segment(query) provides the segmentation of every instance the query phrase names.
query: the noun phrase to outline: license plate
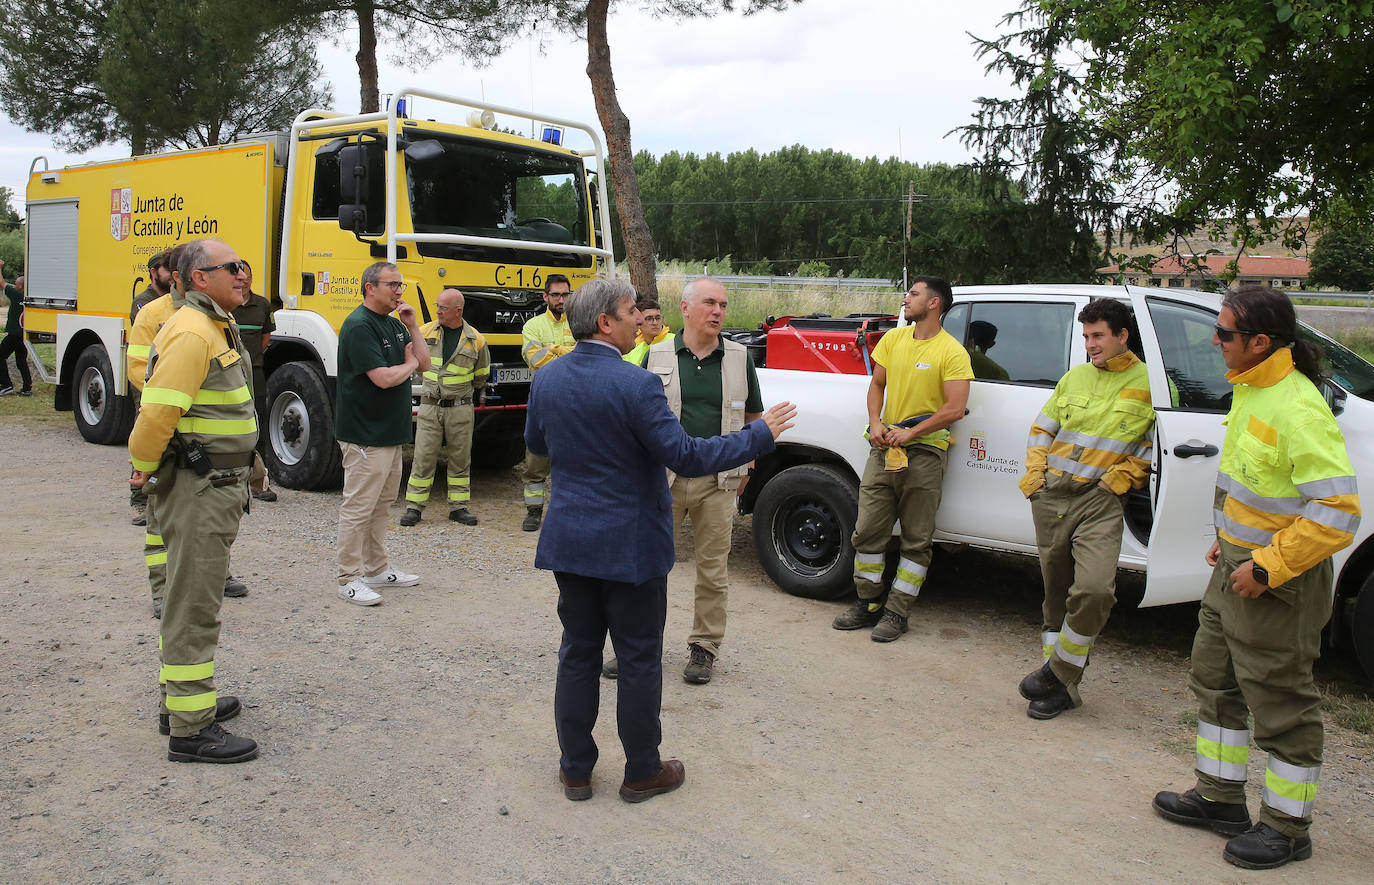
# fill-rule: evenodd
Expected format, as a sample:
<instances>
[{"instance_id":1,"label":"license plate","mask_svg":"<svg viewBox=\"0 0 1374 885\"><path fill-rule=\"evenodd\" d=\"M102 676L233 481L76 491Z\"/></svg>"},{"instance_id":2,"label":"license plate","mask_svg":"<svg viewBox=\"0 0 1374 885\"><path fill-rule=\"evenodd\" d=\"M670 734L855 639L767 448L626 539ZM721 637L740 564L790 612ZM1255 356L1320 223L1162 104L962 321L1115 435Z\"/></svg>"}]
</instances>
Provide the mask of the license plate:
<instances>
[{"instance_id":1,"label":"license plate","mask_svg":"<svg viewBox=\"0 0 1374 885\"><path fill-rule=\"evenodd\" d=\"M533 370L525 366L513 367L502 366L496 368L494 372L494 383L498 385L517 383L528 384L532 382Z\"/></svg>"}]
</instances>

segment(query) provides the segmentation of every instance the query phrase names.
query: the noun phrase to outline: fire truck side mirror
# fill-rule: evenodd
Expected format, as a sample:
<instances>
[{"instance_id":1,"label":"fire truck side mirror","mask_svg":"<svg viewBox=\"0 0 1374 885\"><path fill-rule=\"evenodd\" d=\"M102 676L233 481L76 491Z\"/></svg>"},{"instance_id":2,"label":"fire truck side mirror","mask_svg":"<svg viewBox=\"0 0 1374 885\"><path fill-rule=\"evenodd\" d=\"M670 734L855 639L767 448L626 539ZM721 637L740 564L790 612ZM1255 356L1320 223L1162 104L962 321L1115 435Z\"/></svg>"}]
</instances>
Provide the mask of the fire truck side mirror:
<instances>
[{"instance_id":1,"label":"fire truck side mirror","mask_svg":"<svg viewBox=\"0 0 1374 885\"><path fill-rule=\"evenodd\" d=\"M338 217L340 228L359 234L367 230L368 158L365 146L361 144L350 144L339 149L339 188L340 202Z\"/></svg>"}]
</instances>

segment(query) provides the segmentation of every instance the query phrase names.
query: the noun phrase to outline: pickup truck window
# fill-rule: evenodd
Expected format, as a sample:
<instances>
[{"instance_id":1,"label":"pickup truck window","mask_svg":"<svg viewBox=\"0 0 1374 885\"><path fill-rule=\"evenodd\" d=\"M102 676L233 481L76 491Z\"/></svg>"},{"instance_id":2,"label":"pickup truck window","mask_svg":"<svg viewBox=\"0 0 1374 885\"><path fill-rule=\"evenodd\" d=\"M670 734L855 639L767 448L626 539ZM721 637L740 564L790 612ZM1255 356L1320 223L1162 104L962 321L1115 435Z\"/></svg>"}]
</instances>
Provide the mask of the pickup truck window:
<instances>
[{"instance_id":1,"label":"pickup truck window","mask_svg":"<svg viewBox=\"0 0 1374 885\"><path fill-rule=\"evenodd\" d=\"M1053 387L1068 368L1072 341L1076 340L1077 325L1074 321L1074 305L1067 303L1001 302L976 301L956 304L943 319L944 328L962 342L970 354L975 376L978 380L1003 381L1030 386Z\"/></svg>"},{"instance_id":2,"label":"pickup truck window","mask_svg":"<svg viewBox=\"0 0 1374 885\"><path fill-rule=\"evenodd\" d=\"M1322 352L1326 370L1335 383L1357 397L1368 400L1374 400L1374 367L1361 357L1325 335L1309 327L1299 324L1299 336L1315 343Z\"/></svg>"},{"instance_id":3,"label":"pickup truck window","mask_svg":"<svg viewBox=\"0 0 1374 885\"><path fill-rule=\"evenodd\" d=\"M1226 367L1218 349L1211 342L1217 315L1211 310L1151 297L1147 304L1159 344L1166 373L1176 390L1170 393L1175 407L1187 410L1209 412L1228 412L1231 400L1231 384L1225 379Z\"/></svg>"}]
</instances>

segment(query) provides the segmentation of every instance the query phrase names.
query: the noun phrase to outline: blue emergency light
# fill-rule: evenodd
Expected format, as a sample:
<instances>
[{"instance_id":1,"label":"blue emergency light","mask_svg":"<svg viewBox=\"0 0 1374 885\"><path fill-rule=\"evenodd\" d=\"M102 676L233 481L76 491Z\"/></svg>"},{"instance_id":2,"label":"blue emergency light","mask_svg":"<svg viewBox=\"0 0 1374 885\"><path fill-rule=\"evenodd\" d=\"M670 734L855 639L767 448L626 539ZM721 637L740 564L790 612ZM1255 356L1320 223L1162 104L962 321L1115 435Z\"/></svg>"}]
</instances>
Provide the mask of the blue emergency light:
<instances>
[{"instance_id":1,"label":"blue emergency light","mask_svg":"<svg viewBox=\"0 0 1374 885\"><path fill-rule=\"evenodd\" d=\"M550 125L546 125L542 127L540 140L554 145L562 145L563 141L564 129L561 127Z\"/></svg>"}]
</instances>

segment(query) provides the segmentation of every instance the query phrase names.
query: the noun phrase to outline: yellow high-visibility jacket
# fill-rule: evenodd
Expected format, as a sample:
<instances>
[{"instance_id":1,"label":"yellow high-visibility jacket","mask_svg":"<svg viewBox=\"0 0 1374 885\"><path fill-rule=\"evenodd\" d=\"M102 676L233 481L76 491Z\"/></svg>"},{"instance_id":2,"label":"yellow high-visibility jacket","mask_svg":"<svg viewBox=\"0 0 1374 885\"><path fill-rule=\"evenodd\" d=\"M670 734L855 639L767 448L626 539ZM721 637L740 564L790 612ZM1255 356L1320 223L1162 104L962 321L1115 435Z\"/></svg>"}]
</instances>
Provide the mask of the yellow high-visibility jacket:
<instances>
[{"instance_id":1,"label":"yellow high-visibility jacket","mask_svg":"<svg viewBox=\"0 0 1374 885\"><path fill-rule=\"evenodd\" d=\"M547 310L527 320L522 329L523 344L522 355L529 368L536 370L559 356L571 351L576 343L570 331L566 312L559 321L554 321Z\"/></svg>"},{"instance_id":2,"label":"yellow high-visibility jacket","mask_svg":"<svg viewBox=\"0 0 1374 885\"><path fill-rule=\"evenodd\" d=\"M126 364L128 381L139 390L143 390L152 341L163 325L185 302L184 296L174 287L172 291L149 302L140 309L131 328L126 349Z\"/></svg>"},{"instance_id":3,"label":"yellow high-visibility jacket","mask_svg":"<svg viewBox=\"0 0 1374 885\"><path fill-rule=\"evenodd\" d=\"M1154 416L1146 367L1134 354L1128 351L1110 360L1102 370L1089 363L1074 367L1061 378L1047 404L1033 424L1027 442L1026 471L1018 485L1027 497L1045 486L1047 471L1054 476L1068 475L1073 481L1086 484L1102 482L1118 495L1146 484L1152 460Z\"/></svg>"},{"instance_id":4,"label":"yellow high-visibility jacket","mask_svg":"<svg viewBox=\"0 0 1374 885\"><path fill-rule=\"evenodd\" d=\"M1361 514L1355 478L1342 435L1320 390L1294 366L1290 350L1282 348L1248 371L1226 375L1234 387L1214 499L1214 520L1218 536L1241 547L1253 549L1252 560L1268 571L1270 587L1278 587L1352 543Z\"/></svg>"},{"instance_id":5,"label":"yellow high-visibility jacket","mask_svg":"<svg viewBox=\"0 0 1374 885\"><path fill-rule=\"evenodd\" d=\"M486 384L490 373L490 354L484 336L469 323L463 325L460 340L447 361L443 357L444 329L437 320L422 327L421 332L429 348L432 368L423 374L423 395L437 399L469 397Z\"/></svg>"},{"instance_id":6,"label":"yellow high-visibility jacket","mask_svg":"<svg viewBox=\"0 0 1374 885\"><path fill-rule=\"evenodd\" d=\"M188 441L201 441L208 453L234 455L252 452L257 442L257 425L251 387L252 364L231 317L203 293L194 291L186 295L185 304L163 326L154 339L150 361L151 370L142 394L142 404L128 443L134 469L146 472L158 470L176 430Z\"/></svg>"}]
</instances>

